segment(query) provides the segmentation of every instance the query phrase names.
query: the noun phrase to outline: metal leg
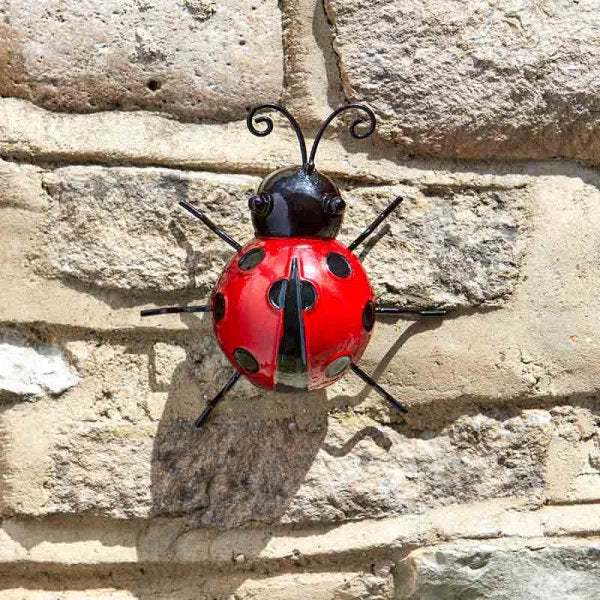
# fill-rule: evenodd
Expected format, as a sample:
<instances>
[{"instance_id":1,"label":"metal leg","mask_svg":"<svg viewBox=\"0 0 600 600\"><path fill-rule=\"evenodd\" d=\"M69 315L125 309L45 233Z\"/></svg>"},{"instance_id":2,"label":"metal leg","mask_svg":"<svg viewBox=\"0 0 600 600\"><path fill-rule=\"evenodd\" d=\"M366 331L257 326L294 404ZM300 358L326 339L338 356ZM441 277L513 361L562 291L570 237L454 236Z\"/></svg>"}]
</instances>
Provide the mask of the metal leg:
<instances>
[{"instance_id":1,"label":"metal leg","mask_svg":"<svg viewBox=\"0 0 600 600\"><path fill-rule=\"evenodd\" d=\"M196 420L194 425L197 430L201 428L204 422L218 403L223 400L226 395L234 386L240 377L241 375L239 372L235 371L229 379L223 388L219 391L217 395L208 402L206 406Z\"/></svg>"},{"instance_id":2,"label":"metal leg","mask_svg":"<svg viewBox=\"0 0 600 600\"><path fill-rule=\"evenodd\" d=\"M145 317L166 314L188 313L205 312L211 312L211 305L203 305L201 306L189 306L177 307L179 306L164 307L152 309L145 309L140 312L141 317Z\"/></svg>"},{"instance_id":3,"label":"metal leg","mask_svg":"<svg viewBox=\"0 0 600 600\"><path fill-rule=\"evenodd\" d=\"M375 313L378 315L408 315L412 314L429 317L440 316L447 315L448 311L444 309L440 308L425 309L421 310L395 306L385 305L380 305L375 308Z\"/></svg>"},{"instance_id":4,"label":"metal leg","mask_svg":"<svg viewBox=\"0 0 600 600\"><path fill-rule=\"evenodd\" d=\"M242 247L237 241L224 231L217 227L215 223L211 220L203 213L198 209L184 200L180 200L179 204L204 224L219 237L236 250L237 253Z\"/></svg>"},{"instance_id":5,"label":"metal leg","mask_svg":"<svg viewBox=\"0 0 600 600\"><path fill-rule=\"evenodd\" d=\"M390 203L390 204L347 248L352 251L362 243L366 238L370 236L377 227L403 202L403 197L399 196Z\"/></svg>"},{"instance_id":6,"label":"metal leg","mask_svg":"<svg viewBox=\"0 0 600 600\"><path fill-rule=\"evenodd\" d=\"M372 387L386 400L401 413L407 413L407 408L384 389L380 386L368 375L363 371L353 362L351 366L352 371L364 382Z\"/></svg>"}]
</instances>

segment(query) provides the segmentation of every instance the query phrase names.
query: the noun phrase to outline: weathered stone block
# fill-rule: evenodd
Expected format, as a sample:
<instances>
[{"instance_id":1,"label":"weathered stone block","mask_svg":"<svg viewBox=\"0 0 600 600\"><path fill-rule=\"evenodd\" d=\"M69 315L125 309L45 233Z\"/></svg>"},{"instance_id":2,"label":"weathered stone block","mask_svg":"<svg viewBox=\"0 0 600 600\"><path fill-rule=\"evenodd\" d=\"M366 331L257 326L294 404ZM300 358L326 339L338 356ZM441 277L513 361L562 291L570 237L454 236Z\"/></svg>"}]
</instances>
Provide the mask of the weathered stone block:
<instances>
[{"instance_id":1,"label":"weathered stone block","mask_svg":"<svg viewBox=\"0 0 600 600\"><path fill-rule=\"evenodd\" d=\"M52 591L52 584L48 585L42 580L32 583L28 581L27 587L12 587L0 592L0 600L136 600L140 598L154 599L167 597L173 600L308 600L393 600L394 596L392 577L352 570L310 573L289 573L266 576L247 574L176 574L170 571L155 573L155 569L147 569L148 573L137 576L124 577L117 573L107 577L100 574L94 579L90 577L86 579L78 576L53 577L53 583L60 585L61 592ZM10 576L11 583L19 578Z\"/></svg>"},{"instance_id":2,"label":"weathered stone block","mask_svg":"<svg viewBox=\"0 0 600 600\"><path fill-rule=\"evenodd\" d=\"M281 16L276 2L189 0L174 3L163 0L136 0L96 2L31 3L24 0L9 0L0 7L0 94L30 99L36 103L53 110L90 112L112 109L140 109L167 112L187 120L206 118L222 120L243 117L246 106L267 98L277 100L281 94L283 75L283 57L281 37Z\"/></svg>"},{"instance_id":3,"label":"weathered stone block","mask_svg":"<svg viewBox=\"0 0 600 600\"><path fill-rule=\"evenodd\" d=\"M349 190L346 195L350 207L348 224L343 237L351 240L387 206L395 196L402 195L406 200L387 220L385 225L359 251L364 258L364 264L379 300L411 306L471 306L481 304L498 304L509 297L522 277L521 270L529 240L535 206L530 188L524 187L489 189L475 186L424 186L420 189L386 187Z\"/></svg>"},{"instance_id":4,"label":"weathered stone block","mask_svg":"<svg viewBox=\"0 0 600 600\"><path fill-rule=\"evenodd\" d=\"M491 543L487 544L443 546L418 550L413 553L396 569L398 600L554 600L595 600L600 582L600 547L597 543L582 543L560 544L541 547Z\"/></svg>"},{"instance_id":5,"label":"weathered stone block","mask_svg":"<svg viewBox=\"0 0 600 600\"><path fill-rule=\"evenodd\" d=\"M43 170L32 165L18 164L0 160L0 209L13 208L27 209L41 212L47 208L46 200L41 183ZM11 243L10 239L6 239L5 244Z\"/></svg>"},{"instance_id":6,"label":"weathered stone block","mask_svg":"<svg viewBox=\"0 0 600 600\"><path fill-rule=\"evenodd\" d=\"M562 416L562 425L554 434L549 447L549 455L547 479L547 493L549 501L558 503L600 500L600 438L598 434L599 417L594 413L587 410L561 406L554 411Z\"/></svg>"},{"instance_id":7,"label":"weathered stone block","mask_svg":"<svg viewBox=\"0 0 600 600\"><path fill-rule=\"evenodd\" d=\"M380 133L393 141L407 154L470 157L544 157L563 156L598 160L600 156L599 127L600 49L597 43L600 14L593 0L573 2L566 0L543 5L534 0L494 3L477 0L466 3L460 0L391 0L364 2L360 0L326 0L325 4L333 24L342 80L347 97L368 102L381 118Z\"/></svg>"},{"instance_id":8,"label":"weathered stone block","mask_svg":"<svg viewBox=\"0 0 600 600\"><path fill-rule=\"evenodd\" d=\"M258 184L258 179L242 176L204 175L155 169L68 167L44 175L44 186L50 197L49 219L46 228L48 261L55 272L68 280L95 287L123 290L171 292L193 288L198 295L209 293L226 261L233 255L232 249L177 204L182 198L196 205L243 243L253 236L246 201Z\"/></svg>"},{"instance_id":9,"label":"weathered stone block","mask_svg":"<svg viewBox=\"0 0 600 600\"><path fill-rule=\"evenodd\" d=\"M245 381L215 413L209 425L199 433L193 430L193 418L222 384L230 370L211 339L195 340L172 339L168 356L162 351L160 373L170 373L170 384L156 379L156 348L154 344L130 341L123 345L74 341L66 346L82 378L79 385L62 396L59 402L45 400L8 407L1 416L2 462L5 466L3 498L4 513L34 516L83 513L118 518L183 517L196 524L225 528L262 523L330 523L372 517L419 514L430 508L517 495L537 504L543 500L546 448L555 426L545 411L531 411L515 417L463 417L442 428L419 432L402 426L383 425L369 417L350 413L327 417L331 404L323 393L300 395L262 394Z\"/></svg>"},{"instance_id":10,"label":"weathered stone block","mask_svg":"<svg viewBox=\"0 0 600 600\"><path fill-rule=\"evenodd\" d=\"M243 243L253 236L246 200L258 185L258 179L238 176L211 176L153 169L68 167L44 176L44 185L51 198L51 217L47 226L50 263L62 276L99 287L126 290L160 290L165 292L194 287L206 294L231 254L230 248L176 206L179 199L191 200ZM518 281L532 219L531 195L527 188L479 189L475 186L456 189L448 186L424 189L387 187L351 190L346 194L352 207L344 237L358 234L396 194L405 193L409 198L374 239L380 242L367 244L365 265L382 300L395 300L414 305L474 305L504 300L510 294Z\"/></svg>"}]
</instances>

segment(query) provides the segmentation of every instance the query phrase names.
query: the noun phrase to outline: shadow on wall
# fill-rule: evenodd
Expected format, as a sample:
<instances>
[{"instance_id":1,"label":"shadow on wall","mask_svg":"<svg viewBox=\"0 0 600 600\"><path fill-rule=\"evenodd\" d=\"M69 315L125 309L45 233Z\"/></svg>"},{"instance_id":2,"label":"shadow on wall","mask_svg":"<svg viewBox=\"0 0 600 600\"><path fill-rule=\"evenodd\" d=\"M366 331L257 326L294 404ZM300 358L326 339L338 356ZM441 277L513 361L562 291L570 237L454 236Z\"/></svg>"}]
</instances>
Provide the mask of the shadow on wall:
<instances>
[{"instance_id":1,"label":"shadow on wall","mask_svg":"<svg viewBox=\"0 0 600 600\"><path fill-rule=\"evenodd\" d=\"M364 400L370 389L366 388L356 397L337 396L329 400L324 390L303 394L280 394L258 391L247 382L239 384L217 408L202 430L196 432L192 422L204 404L199 392L206 392L206 398L222 385L231 368L217 348L204 322L211 316L182 315L182 320L189 326L191 337L196 332L205 338L188 346L186 357L175 369L165 390L169 393L153 444L151 474L152 517L182 517L185 525L170 549L175 563L216 552L211 545L218 536L220 545L227 529L240 528L231 538L240 541L231 545L231 559L234 566L236 552L245 553L250 547L249 566L271 539L270 527L278 524L311 521L308 511L321 526L329 526L320 520L317 506L307 507L311 499L302 497L298 506L298 491L310 476L309 472L320 449L333 457L345 456L365 436L376 438L382 434L375 428L369 426L357 433L340 448L332 448L326 441L329 412L339 406L355 406ZM247 578L261 578L257 573L247 576L239 572L221 579L205 576L196 572L199 592L221 599L238 590ZM384 359L386 365L409 337L423 330L439 326L437 320L410 326ZM142 543L138 549L138 559L141 563L155 560L154 550ZM142 598L149 593L145 587L134 592ZM163 575L170 577L168 568Z\"/></svg>"},{"instance_id":2,"label":"shadow on wall","mask_svg":"<svg viewBox=\"0 0 600 600\"><path fill-rule=\"evenodd\" d=\"M303 394L280 394L258 390L245 380L241 381L218 406L200 431L194 429L193 421L204 405L201 390L207 400L226 381L231 369L205 326L197 327L211 316L183 315L182 320L205 338L196 346L189 346L185 360L176 367L167 390L168 396L154 440L152 456L152 511L154 516L185 517L191 525L221 528L274 524L294 520L287 512L298 490L305 480L319 450L323 449L328 427L328 413L337 407L352 407L361 403L372 390L365 385L357 396L338 396L328 399L325 389ZM408 339L417 334L441 326L441 319L426 319L410 324L382 359L373 375L377 380ZM390 407L394 421L399 415Z\"/></svg>"},{"instance_id":3,"label":"shadow on wall","mask_svg":"<svg viewBox=\"0 0 600 600\"><path fill-rule=\"evenodd\" d=\"M273 399L273 394L257 394L254 399L246 397L249 384L234 389L212 414L210 419L199 432L194 429L193 420L204 404L196 394L190 394L192 384L189 380L196 359L188 353L188 359L177 368L155 439L152 455L152 488L153 512L155 516L183 516L195 525L223 528L275 523L280 519L305 478L326 434L328 405L325 392L289 395L288 405L322 407L318 412L311 410L310 421L300 424L288 411L279 418L262 415ZM227 369L221 369L221 379L225 382Z\"/></svg>"}]
</instances>

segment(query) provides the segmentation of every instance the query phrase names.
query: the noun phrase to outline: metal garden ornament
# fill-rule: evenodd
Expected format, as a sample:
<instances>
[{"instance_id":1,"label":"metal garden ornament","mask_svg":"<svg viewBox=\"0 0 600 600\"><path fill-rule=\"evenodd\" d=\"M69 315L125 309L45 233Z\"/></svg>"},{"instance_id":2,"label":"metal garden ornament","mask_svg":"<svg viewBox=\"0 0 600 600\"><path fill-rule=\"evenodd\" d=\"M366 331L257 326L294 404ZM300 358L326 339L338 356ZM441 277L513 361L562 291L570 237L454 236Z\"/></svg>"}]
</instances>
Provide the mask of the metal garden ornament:
<instances>
[{"instance_id":1,"label":"metal garden ornament","mask_svg":"<svg viewBox=\"0 0 600 600\"><path fill-rule=\"evenodd\" d=\"M144 317L169 313L210 312L217 341L233 368L233 374L214 398L209 401L194 424L199 429L218 403L223 400L242 375L258 387L281 392L299 392L327 387L350 371L372 387L398 411L406 412L406 407L380 386L357 365L369 342L377 316L383 314L436 316L446 314L444 309L414 310L405 307L378 305L364 268L353 252L404 200L399 196L347 247L335 239L341 227L346 204L334 182L315 168L315 159L321 138L331 121L344 111L356 110L367 116L353 120L349 131L354 138L362 139L372 135L376 125L375 114L365 105L349 104L338 108L322 123L308 155L304 136L297 122L287 110L275 104L261 104L248 113L247 126L251 133L262 138L273 131L273 119L256 113L269 109L282 113L293 127L299 142L302 164L277 170L266 177L248 203L256 237L242 246L195 206L183 200L179 204L234 249L235 254L221 274L208 305L158 308L141 311Z\"/></svg>"}]
</instances>

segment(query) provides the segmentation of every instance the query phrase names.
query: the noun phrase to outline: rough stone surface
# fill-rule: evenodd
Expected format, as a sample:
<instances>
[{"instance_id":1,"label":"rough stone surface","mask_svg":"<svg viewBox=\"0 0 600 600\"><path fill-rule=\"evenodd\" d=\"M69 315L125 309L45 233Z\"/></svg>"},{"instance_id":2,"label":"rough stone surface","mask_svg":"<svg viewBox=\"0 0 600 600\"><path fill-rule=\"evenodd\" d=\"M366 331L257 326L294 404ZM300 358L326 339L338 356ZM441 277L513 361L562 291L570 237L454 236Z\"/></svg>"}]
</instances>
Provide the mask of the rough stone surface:
<instances>
[{"instance_id":1,"label":"rough stone surface","mask_svg":"<svg viewBox=\"0 0 600 600\"><path fill-rule=\"evenodd\" d=\"M564 409L564 417L562 426L555 432L549 447L549 457L547 479L547 493L550 501L558 503L584 501L596 501L600 499L600 439L598 433L599 416L582 409Z\"/></svg>"},{"instance_id":2,"label":"rough stone surface","mask_svg":"<svg viewBox=\"0 0 600 600\"><path fill-rule=\"evenodd\" d=\"M388 220L386 225L360 251L377 295L382 302L396 302L410 306L467 306L498 303L510 296L519 281L535 208L530 189L480 189L476 187L425 186L421 190L391 187L350 190L345 194L351 204L350 221L343 234L351 240L388 205L394 197L401 195L407 199Z\"/></svg>"},{"instance_id":3,"label":"rough stone surface","mask_svg":"<svg viewBox=\"0 0 600 600\"><path fill-rule=\"evenodd\" d=\"M416 514L433 507L517 495L537 504L543 500L547 445L557 425L548 412L534 410L518 415L464 417L441 429L417 432L398 426L384 425L369 417L345 413L326 419L330 405L324 394L287 396L257 393L247 382L240 386L214 416L211 426L199 433L192 429L193 417L201 410L201 398L211 398L229 372L224 360L215 354L215 342L208 339L181 347L175 344L158 349L138 344L115 345L72 341L67 347L81 375L82 383L62 398L60 405L42 401L34 406L18 405L2 414L3 443L6 472L5 511L25 515L71 514L86 513L120 518L184 516L193 523L225 528L262 523L327 523L390 515ZM34 434L42 453L33 456L28 439ZM28 448L28 463L22 463L22 449ZM53 424L32 430L33 423ZM27 464L38 465L36 477Z\"/></svg>"},{"instance_id":4,"label":"rough stone surface","mask_svg":"<svg viewBox=\"0 0 600 600\"><path fill-rule=\"evenodd\" d=\"M598 11L592 0L475 2L288 0L136 0L97 2L0 0L0 332L0 454L0 599L197 600L586 600L597 596L600 523L600 296L600 175L597 169L556 156L598 161ZM351 117L335 120L319 148L317 167L337 181L348 206L340 240L347 244L399 193L406 200L359 250L380 302L415 308L442 304L453 309L444 319L380 318L360 366L409 408L402 416L351 373L326 390L303 394L264 393L241 379L201 432L193 431L194 419L232 373L213 337L209 313L140 318L140 308L204 303L231 250L177 205L182 198L195 204L243 244L253 235L246 200L267 172L299 162L294 130L278 115L271 135L259 139L248 132L244 118L247 104L280 100L300 120L309 144L322 119L344 99L368 101L378 114L379 133L359 141L348 136Z\"/></svg>"},{"instance_id":5,"label":"rough stone surface","mask_svg":"<svg viewBox=\"0 0 600 600\"><path fill-rule=\"evenodd\" d=\"M563 156L596 160L600 157L598 104L600 47L597 42L600 25L600 17L595 0L544 2L524 0L497 3L476 0L466 4L459 0L374 0L366 3L361 0L326 0L325 5L333 25L343 85L347 98L369 102L381 119L380 131L408 154L471 157L514 157L525 158Z\"/></svg>"},{"instance_id":6,"label":"rough stone surface","mask_svg":"<svg viewBox=\"0 0 600 600\"><path fill-rule=\"evenodd\" d=\"M376 574L357 571L283 574L264 577L255 577L239 574L226 576L198 575L183 576L168 572L157 575L151 572L141 579L112 575L112 585L96 589L88 589L84 592L78 591L76 586L93 586L93 580L72 578L71 588L57 593L41 583L42 589L36 590L13 587L0 592L1 600L85 600L89 598L101 600L135 600L141 598L168 598L176 600L264 600L367 600L394 600L393 583L389 571L383 574L379 568ZM127 589L118 589L121 585Z\"/></svg>"},{"instance_id":7,"label":"rough stone surface","mask_svg":"<svg viewBox=\"0 0 600 600\"><path fill-rule=\"evenodd\" d=\"M250 177L210 175L204 176L156 169L102 168L68 167L44 176L44 185L51 199L49 219L46 227L49 264L59 276L78 283L109 289L170 292L194 288L198 294L206 294L216 281L219 273L232 255L232 250L204 226L177 204L182 199L196 205L243 243L253 237L246 201L258 185L258 180Z\"/></svg>"},{"instance_id":8,"label":"rough stone surface","mask_svg":"<svg viewBox=\"0 0 600 600\"><path fill-rule=\"evenodd\" d=\"M42 181L51 201L47 232L48 260L53 270L63 278L107 289L168 292L195 288L199 294L207 294L231 253L230 249L178 206L178 199L194 202L213 219L243 243L253 237L246 200L257 187L259 179L237 176L206 176L156 169L67 167L45 175ZM366 265L381 301L398 301L412 305L471 305L499 303L510 296L519 280L532 219L532 196L527 187L490 190L476 187L426 186L422 189L389 187L349 190L345 194L352 206L343 236L352 239L400 192L408 199L363 251ZM401 268L396 267L398 255L403 257Z\"/></svg>"},{"instance_id":9,"label":"rough stone surface","mask_svg":"<svg viewBox=\"0 0 600 600\"><path fill-rule=\"evenodd\" d=\"M401 600L511 600L515 598L533 600L591 600L597 598L597 591L600 584L600 570L598 566L600 547L596 542L587 544L557 545L545 547L504 547L493 544L463 545L417 550L408 557L398 571L399 588L397 597Z\"/></svg>"},{"instance_id":10,"label":"rough stone surface","mask_svg":"<svg viewBox=\"0 0 600 600\"><path fill-rule=\"evenodd\" d=\"M0 397L4 391L19 396L37 396L47 393L57 395L74 386L78 383L79 377L69 364L60 348L53 344L33 343L26 339L7 331L0 331Z\"/></svg>"},{"instance_id":11,"label":"rough stone surface","mask_svg":"<svg viewBox=\"0 0 600 600\"><path fill-rule=\"evenodd\" d=\"M267 98L277 100L281 94L283 74L282 66L281 17L276 1L202 0L184 0L173 2L162 0L112 0L100 3L92 2L32 3L22 0L4 0L0 6L0 95L25 98L52 110L89 112L111 109L131 110L140 109L166 112L188 120L207 118L222 120L243 117L246 106Z\"/></svg>"},{"instance_id":12,"label":"rough stone surface","mask_svg":"<svg viewBox=\"0 0 600 600\"><path fill-rule=\"evenodd\" d=\"M42 212L46 207L46 203L41 185L42 169L29 165L22 165L0 160L0 209L14 208L27 209ZM7 239L5 243L10 243Z\"/></svg>"}]
</instances>

